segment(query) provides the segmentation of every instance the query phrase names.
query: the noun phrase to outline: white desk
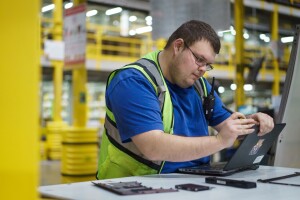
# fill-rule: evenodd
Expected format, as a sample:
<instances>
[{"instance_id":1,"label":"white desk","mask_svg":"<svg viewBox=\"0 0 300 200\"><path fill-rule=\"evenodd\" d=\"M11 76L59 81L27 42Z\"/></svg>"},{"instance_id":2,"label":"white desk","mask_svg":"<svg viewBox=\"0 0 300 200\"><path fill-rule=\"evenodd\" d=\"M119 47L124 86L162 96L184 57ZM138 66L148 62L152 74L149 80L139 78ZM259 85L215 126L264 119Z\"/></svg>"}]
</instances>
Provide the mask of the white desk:
<instances>
[{"instance_id":1,"label":"white desk","mask_svg":"<svg viewBox=\"0 0 300 200\"><path fill-rule=\"evenodd\" d=\"M90 182L83 182L67 184L43 186L39 187L39 191L42 196L63 199L94 200L92 199L114 200L118 199L127 200L148 200L152 199L165 200L175 200L179 199L198 200L202 199L207 200L215 200L219 199L226 200L240 199L247 200L259 199L268 200L293 200L300 199L300 187L257 182L257 188L251 189L243 189L226 186L207 184L205 183L204 176L181 174L166 174L162 175L157 175L121 178L115 179L108 179L111 181L117 182L132 181L136 181L140 182L145 186L156 188L175 188L175 184L191 183L205 185L213 187L211 190L195 192L180 190L176 192L154 194L136 195L124 196L118 195L95 186ZM260 168L254 171L247 171L238 173L223 178L230 178L240 180L254 181L255 183L259 179L266 179L291 174L295 172L300 172L300 169L286 168L278 167L260 166ZM296 184L300 184L300 179L298 175L296 180ZM98 182L107 182L108 180L99 180Z\"/></svg>"}]
</instances>

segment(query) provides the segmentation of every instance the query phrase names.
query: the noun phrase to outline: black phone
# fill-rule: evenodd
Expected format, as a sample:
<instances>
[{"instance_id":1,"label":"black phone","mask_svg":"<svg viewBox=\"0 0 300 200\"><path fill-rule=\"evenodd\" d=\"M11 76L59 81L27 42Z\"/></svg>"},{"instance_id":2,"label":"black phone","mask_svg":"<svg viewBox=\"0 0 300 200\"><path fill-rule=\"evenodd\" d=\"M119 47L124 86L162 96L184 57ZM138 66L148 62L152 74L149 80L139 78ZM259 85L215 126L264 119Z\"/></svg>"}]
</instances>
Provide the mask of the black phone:
<instances>
[{"instance_id":1,"label":"black phone","mask_svg":"<svg viewBox=\"0 0 300 200\"><path fill-rule=\"evenodd\" d=\"M211 188L208 186L201 185L189 183L187 184L183 184L175 185L175 188L178 189L186 190L191 191L199 191L208 190Z\"/></svg>"}]
</instances>

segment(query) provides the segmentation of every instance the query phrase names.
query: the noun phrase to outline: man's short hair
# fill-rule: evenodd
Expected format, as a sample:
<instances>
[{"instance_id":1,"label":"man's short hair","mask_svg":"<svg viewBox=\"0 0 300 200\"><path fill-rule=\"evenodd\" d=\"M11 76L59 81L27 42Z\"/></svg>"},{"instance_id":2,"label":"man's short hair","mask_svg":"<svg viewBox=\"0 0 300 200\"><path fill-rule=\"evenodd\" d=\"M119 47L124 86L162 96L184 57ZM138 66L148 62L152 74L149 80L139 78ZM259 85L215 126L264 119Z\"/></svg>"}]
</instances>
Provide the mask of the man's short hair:
<instances>
[{"instance_id":1,"label":"man's short hair","mask_svg":"<svg viewBox=\"0 0 300 200\"><path fill-rule=\"evenodd\" d=\"M215 53L218 54L220 50L221 47L220 40L217 34L212 27L208 24L204 22L197 20L191 20L183 24L175 31L172 34L169 38L165 47L165 49L169 48L172 42L179 38L182 38L188 46L192 46L195 42L199 41L204 40L208 41L214 50Z\"/></svg>"}]
</instances>

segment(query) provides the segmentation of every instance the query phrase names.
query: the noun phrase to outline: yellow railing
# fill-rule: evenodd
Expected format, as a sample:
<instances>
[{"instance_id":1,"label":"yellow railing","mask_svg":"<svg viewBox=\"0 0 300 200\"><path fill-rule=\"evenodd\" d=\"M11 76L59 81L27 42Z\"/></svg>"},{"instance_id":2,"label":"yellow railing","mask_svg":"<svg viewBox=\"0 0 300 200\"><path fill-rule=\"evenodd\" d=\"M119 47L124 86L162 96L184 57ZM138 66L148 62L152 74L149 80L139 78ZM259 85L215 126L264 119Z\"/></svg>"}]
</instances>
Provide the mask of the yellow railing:
<instances>
[{"instance_id":1,"label":"yellow railing","mask_svg":"<svg viewBox=\"0 0 300 200\"><path fill-rule=\"evenodd\" d=\"M140 35L124 37L120 35L120 27L102 26L87 22L87 44L86 49L87 55L87 59L91 59L96 61L96 68L101 69L101 61L131 62L132 62L149 52L156 49L161 48L162 41L160 40L156 42L151 39L151 34L149 33ZM264 56L265 60L263 64L263 69L264 73L272 73L273 69L272 65L273 53L269 47L253 46L245 45L244 62L245 66L251 66L254 60L255 59ZM234 50L234 43L222 42L222 47L220 52L216 59L215 65L224 68L228 67L228 70L233 71L235 67ZM43 19L43 24L48 25L42 28L42 39L51 38L51 29L52 19ZM286 71L288 63L290 50L285 48L283 58L280 62L280 68L283 73Z\"/></svg>"},{"instance_id":2,"label":"yellow railing","mask_svg":"<svg viewBox=\"0 0 300 200\"><path fill-rule=\"evenodd\" d=\"M102 26L91 24L86 25L88 29L87 38L87 48L86 50L88 59L95 59L119 61L134 61L153 49L153 43L150 38L150 34L144 34L137 37L124 37L120 36L120 29L114 27Z\"/></svg>"}]
</instances>

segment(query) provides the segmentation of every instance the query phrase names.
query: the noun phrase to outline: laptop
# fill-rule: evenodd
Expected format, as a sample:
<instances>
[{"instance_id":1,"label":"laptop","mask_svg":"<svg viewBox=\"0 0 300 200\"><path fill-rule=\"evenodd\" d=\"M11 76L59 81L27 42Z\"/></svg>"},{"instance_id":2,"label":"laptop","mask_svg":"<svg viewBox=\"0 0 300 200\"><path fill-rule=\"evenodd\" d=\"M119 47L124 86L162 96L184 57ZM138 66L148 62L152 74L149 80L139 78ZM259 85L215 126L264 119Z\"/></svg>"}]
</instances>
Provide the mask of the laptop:
<instances>
[{"instance_id":1,"label":"laptop","mask_svg":"<svg viewBox=\"0 0 300 200\"><path fill-rule=\"evenodd\" d=\"M179 173L183 173L203 175L223 176L227 176L237 172L248 170L254 170L258 168L261 161L271 147L274 141L276 140L286 124L284 122L279 124L275 124L273 130L269 133L262 136L257 136L258 130L258 126L255 127L255 131L253 133L246 135L244 139L236 151L233 155L228 162L214 163L192 167L180 168L178 170Z\"/></svg>"}]
</instances>

